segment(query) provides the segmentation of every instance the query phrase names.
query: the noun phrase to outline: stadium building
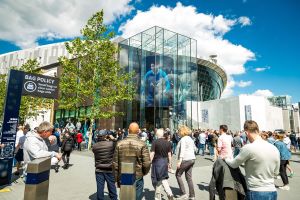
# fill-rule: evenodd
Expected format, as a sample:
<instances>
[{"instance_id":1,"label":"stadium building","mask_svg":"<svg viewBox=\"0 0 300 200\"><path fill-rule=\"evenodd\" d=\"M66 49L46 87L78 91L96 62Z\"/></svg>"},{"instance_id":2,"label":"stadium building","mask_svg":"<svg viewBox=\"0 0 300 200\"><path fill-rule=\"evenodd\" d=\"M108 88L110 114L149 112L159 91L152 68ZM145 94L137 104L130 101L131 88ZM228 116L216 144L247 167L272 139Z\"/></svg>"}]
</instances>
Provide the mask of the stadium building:
<instances>
[{"instance_id":1,"label":"stadium building","mask_svg":"<svg viewBox=\"0 0 300 200\"><path fill-rule=\"evenodd\" d=\"M197 58L197 41L188 37L157 26L155 26L131 37L127 39L118 38L113 41L120 46L119 58L120 64L125 67L127 72L134 72L134 77L132 81L136 84L137 91L134 97L133 101L117 105L113 108L126 114L122 117L118 117L108 120L99 120L100 127L115 129L121 127L127 127L130 122L134 121L138 122L141 126L151 129L156 127L175 128L180 124L186 124L193 127L192 116L198 115L198 104L193 104L187 106L188 101L198 102L219 99L226 86L227 80L227 76L224 70L217 64L214 56L208 59ZM27 59L36 59L40 62L40 66L46 75L55 76L59 76L61 70L58 60L59 56L66 56L71 58L66 49L64 43L56 43L4 54L0 55L0 73L7 73L9 66L20 66L25 63ZM89 106L83 106L75 110L65 110L55 109L55 112L47 111L42 115L35 119L31 119L31 123L38 123L43 120L65 121L69 119L75 120L84 114L90 112Z\"/></svg>"}]
</instances>

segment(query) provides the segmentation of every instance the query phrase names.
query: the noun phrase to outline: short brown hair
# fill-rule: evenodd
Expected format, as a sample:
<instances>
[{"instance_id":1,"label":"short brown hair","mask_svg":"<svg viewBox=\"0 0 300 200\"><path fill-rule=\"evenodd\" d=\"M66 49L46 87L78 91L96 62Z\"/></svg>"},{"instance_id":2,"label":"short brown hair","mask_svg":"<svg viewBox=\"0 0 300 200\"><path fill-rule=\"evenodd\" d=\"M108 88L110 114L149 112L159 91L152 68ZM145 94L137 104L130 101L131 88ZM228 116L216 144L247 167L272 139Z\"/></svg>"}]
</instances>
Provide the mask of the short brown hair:
<instances>
[{"instance_id":1,"label":"short brown hair","mask_svg":"<svg viewBox=\"0 0 300 200\"><path fill-rule=\"evenodd\" d=\"M186 126L184 125L179 128L179 133L182 137L187 136L191 134L191 130Z\"/></svg>"},{"instance_id":2,"label":"short brown hair","mask_svg":"<svg viewBox=\"0 0 300 200\"><path fill-rule=\"evenodd\" d=\"M244 125L244 129L245 131L249 131L251 133L259 133L259 129L258 125L255 121L251 120L246 120L248 121L245 121Z\"/></svg>"},{"instance_id":3,"label":"short brown hair","mask_svg":"<svg viewBox=\"0 0 300 200\"><path fill-rule=\"evenodd\" d=\"M225 132L229 131L228 130L228 126L226 125L220 125L220 129L224 131Z\"/></svg>"}]
</instances>

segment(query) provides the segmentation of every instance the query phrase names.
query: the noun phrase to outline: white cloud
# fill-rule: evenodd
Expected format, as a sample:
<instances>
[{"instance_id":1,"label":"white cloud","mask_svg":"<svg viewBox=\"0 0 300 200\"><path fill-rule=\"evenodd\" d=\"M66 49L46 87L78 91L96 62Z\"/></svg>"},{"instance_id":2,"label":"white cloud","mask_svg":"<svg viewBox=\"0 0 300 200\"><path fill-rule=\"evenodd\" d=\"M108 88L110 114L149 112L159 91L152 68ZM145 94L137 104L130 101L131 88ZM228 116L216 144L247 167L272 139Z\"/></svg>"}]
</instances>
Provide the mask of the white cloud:
<instances>
[{"instance_id":1,"label":"white cloud","mask_svg":"<svg viewBox=\"0 0 300 200\"><path fill-rule=\"evenodd\" d=\"M255 91L252 95L258 96L262 96L267 97L274 96L273 92L269 90L265 89L263 90L259 90Z\"/></svg>"},{"instance_id":2,"label":"white cloud","mask_svg":"<svg viewBox=\"0 0 300 200\"><path fill-rule=\"evenodd\" d=\"M134 8L128 4L132 1L130 0L113 0L109 1L99 0L74 0L70 1L52 0L15 0L13 1L9 0L2 0L0 6L0 19L2 19L0 23L0 39L11 42L22 48L29 48L37 45L37 40L40 38L52 39L59 38L69 38L81 35L80 34L79 30L83 27L89 17L97 11L104 9L104 21L107 25L115 20L115 19L127 14Z\"/></svg>"},{"instance_id":3,"label":"white cloud","mask_svg":"<svg viewBox=\"0 0 300 200\"><path fill-rule=\"evenodd\" d=\"M257 72L261 72L271 69L271 67L269 66L265 66L267 67L262 67L254 68L254 71Z\"/></svg>"},{"instance_id":4,"label":"white cloud","mask_svg":"<svg viewBox=\"0 0 300 200\"><path fill-rule=\"evenodd\" d=\"M241 45L232 43L223 37L227 33L236 25L240 24L239 19L228 19L221 15L215 16L211 14L198 13L195 6L185 6L178 2L175 7L158 6L154 5L148 11L137 11L137 14L132 18L123 23L119 29L122 33L122 37L127 38L147 29L153 26L160 26L187 36L197 40L198 51L198 57L204 58L208 59L209 55L217 55L218 64L224 68L228 76L228 81L227 86L223 92L222 97L232 96L234 92L233 88L236 84L232 76L245 73L246 71L244 65L247 61L255 59L255 54L250 50Z\"/></svg>"},{"instance_id":5,"label":"white cloud","mask_svg":"<svg viewBox=\"0 0 300 200\"><path fill-rule=\"evenodd\" d=\"M250 50L238 44L234 44L222 37L237 24L237 19L228 19L221 15L215 16L211 14L198 13L195 6L185 6L178 2L174 8L163 6L152 6L148 11L137 11L137 14L132 18L123 23L119 29L122 33L122 36L126 38L132 36L153 26L157 25L179 33L195 39L197 40L198 51L198 57L207 58L212 54L217 55L218 64L224 68L228 75L236 75L245 73L245 69L244 65L247 61L255 59L255 54Z\"/></svg>"},{"instance_id":6,"label":"white cloud","mask_svg":"<svg viewBox=\"0 0 300 200\"><path fill-rule=\"evenodd\" d=\"M247 87L251 85L252 85L252 81L244 81L242 80L238 82L237 85L237 86L242 88Z\"/></svg>"},{"instance_id":7,"label":"white cloud","mask_svg":"<svg viewBox=\"0 0 300 200\"><path fill-rule=\"evenodd\" d=\"M243 28L243 26L247 26L251 25L252 22L251 21L248 17L244 16L242 16L238 18L238 22L240 23Z\"/></svg>"},{"instance_id":8,"label":"white cloud","mask_svg":"<svg viewBox=\"0 0 300 200\"><path fill-rule=\"evenodd\" d=\"M233 80L232 76L228 76L227 86L226 87L222 94L222 97L220 98L224 98L232 96L234 94L234 90L233 89L236 85L236 83L234 79Z\"/></svg>"}]
</instances>

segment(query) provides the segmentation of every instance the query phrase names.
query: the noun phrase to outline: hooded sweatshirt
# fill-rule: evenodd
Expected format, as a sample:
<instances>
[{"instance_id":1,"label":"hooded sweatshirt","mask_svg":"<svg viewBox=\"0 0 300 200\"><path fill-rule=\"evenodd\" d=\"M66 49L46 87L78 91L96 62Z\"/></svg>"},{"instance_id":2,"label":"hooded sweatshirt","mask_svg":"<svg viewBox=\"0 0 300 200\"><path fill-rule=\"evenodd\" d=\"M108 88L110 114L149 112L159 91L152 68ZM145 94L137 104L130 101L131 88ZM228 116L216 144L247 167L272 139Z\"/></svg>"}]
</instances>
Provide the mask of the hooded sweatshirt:
<instances>
[{"instance_id":1,"label":"hooded sweatshirt","mask_svg":"<svg viewBox=\"0 0 300 200\"><path fill-rule=\"evenodd\" d=\"M57 155L57 153L53 151L52 152L48 151L48 147L45 141L42 137L38 136L40 135L34 131L31 131L26 134L26 138L24 144L24 161L26 165L31 161L38 158L48 157L52 157L51 158Z\"/></svg>"}]
</instances>

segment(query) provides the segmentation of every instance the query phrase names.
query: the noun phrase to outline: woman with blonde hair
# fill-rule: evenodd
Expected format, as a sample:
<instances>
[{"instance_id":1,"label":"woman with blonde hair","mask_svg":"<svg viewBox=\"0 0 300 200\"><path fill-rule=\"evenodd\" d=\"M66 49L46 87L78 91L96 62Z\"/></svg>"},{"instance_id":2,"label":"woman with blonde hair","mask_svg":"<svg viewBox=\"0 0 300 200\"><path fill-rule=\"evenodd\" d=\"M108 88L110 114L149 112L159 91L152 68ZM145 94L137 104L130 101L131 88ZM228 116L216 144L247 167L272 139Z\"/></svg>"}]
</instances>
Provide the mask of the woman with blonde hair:
<instances>
[{"instance_id":1,"label":"woman with blonde hair","mask_svg":"<svg viewBox=\"0 0 300 200\"><path fill-rule=\"evenodd\" d=\"M179 134L181 137L180 143L179 141L178 145L178 149L179 149L177 164L176 177L181 193L181 195L180 199L191 199L191 200L195 199L195 194L193 182L192 177L192 169L194 165L196 157L195 158L195 153L197 149L193 140L191 137L191 130L186 126L181 126L179 129ZM189 196L186 192L183 181L181 177L184 172L189 189Z\"/></svg>"}]
</instances>

